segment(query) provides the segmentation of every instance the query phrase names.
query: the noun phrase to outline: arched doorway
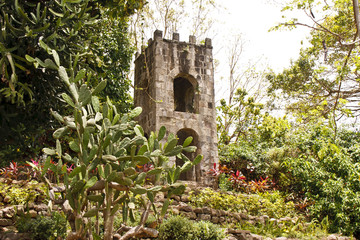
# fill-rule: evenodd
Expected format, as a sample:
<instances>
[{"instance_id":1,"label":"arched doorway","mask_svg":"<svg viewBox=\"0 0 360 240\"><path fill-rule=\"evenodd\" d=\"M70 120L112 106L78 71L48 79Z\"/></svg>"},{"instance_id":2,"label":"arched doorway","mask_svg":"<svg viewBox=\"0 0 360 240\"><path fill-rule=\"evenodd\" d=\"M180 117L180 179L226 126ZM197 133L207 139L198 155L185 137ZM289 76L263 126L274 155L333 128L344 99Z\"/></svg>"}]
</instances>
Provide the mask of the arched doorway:
<instances>
[{"instance_id":1,"label":"arched doorway","mask_svg":"<svg viewBox=\"0 0 360 240\"><path fill-rule=\"evenodd\" d=\"M185 129L182 129L177 132L177 137L179 138L178 145L182 145L187 138L191 136L193 139L190 145L191 146L196 146L197 148L198 149L194 152L183 152L184 155L191 161L193 161L195 157L200 153L198 135L193 129L183 128ZM193 181L200 181L201 176L200 167L198 164L197 166L193 167L189 170L180 174L180 180ZM176 166L181 166L184 164L184 160L179 158L176 158Z\"/></svg>"},{"instance_id":2,"label":"arched doorway","mask_svg":"<svg viewBox=\"0 0 360 240\"><path fill-rule=\"evenodd\" d=\"M196 113L197 109L197 99L195 94L196 86L196 80L190 77L191 76L180 75L174 79L173 89L174 93L174 110L177 111L183 112Z\"/></svg>"}]
</instances>

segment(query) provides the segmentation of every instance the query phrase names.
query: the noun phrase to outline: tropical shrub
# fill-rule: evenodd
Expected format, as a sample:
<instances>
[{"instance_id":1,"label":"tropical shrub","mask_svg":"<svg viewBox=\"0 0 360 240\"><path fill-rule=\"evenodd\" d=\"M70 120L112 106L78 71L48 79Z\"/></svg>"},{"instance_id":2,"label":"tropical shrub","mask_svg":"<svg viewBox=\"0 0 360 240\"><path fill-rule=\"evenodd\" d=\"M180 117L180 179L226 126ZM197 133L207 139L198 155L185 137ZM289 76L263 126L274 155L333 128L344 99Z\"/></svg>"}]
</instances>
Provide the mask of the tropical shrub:
<instances>
[{"instance_id":1,"label":"tropical shrub","mask_svg":"<svg viewBox=\"0 0 360 240\"><path fill-rule=\"evenodd\" d=\"M226 238L223 230L213 223L204 221L194 222L180 215L175 216L171 216L162 223L159 228L159 239L162 240L220 240Z\"/></svg>"},{"instance_id":2,"label":"tropical shrub","mask_svg":"<svg viewBox=\"0 0 360 240\"><path fill-rule=\"evenodd\" d=\"M230 193L223 193L215 191L209 188L206 188L198 192L192 192L189 197L191 203L197 207L210 207L214 209L219 209L227 211L238 212L244 212L249 214L255 216L267 215L272 218L293 217L297 215L297 212L293 203L291 202L286 202L284 197L280 193L276 191L271 193L269 192L262 193L249 195Z\"/></svg>"},{"instance_id":3,"label":"tropical shrub","mask_svg":"<svg viewBox=\"0 0 360 240\"><path fill-rule=\"evenodd\" d=\"M17 183L16 184L8 183L1 181L0 184L0 193L3 197L7 196L9 199L9 203L15 205L24 205L29 203L33 203L36 199L38 197L44 198L45 201L47 189L45 185L34 180L28 182L26 181L21 182L21 184Z\"/></svg>"},{"instance_id":4,"label":"tropical shrub","mask_svg":"<svg viewBox=\"0 0 360 240\"><path fill-rule=\"evenodd\" d=\"M67 222L65 216L57 212L52 212L50 216L39 216L35 218L32 218L28 215L21 216L16 222L16 225L19 232L26 233L30 233L31 239L36 240L42 240L46 239L51 240L61 239L65 239L66 235L67 227Z\"/></svg>"}]
</instances>

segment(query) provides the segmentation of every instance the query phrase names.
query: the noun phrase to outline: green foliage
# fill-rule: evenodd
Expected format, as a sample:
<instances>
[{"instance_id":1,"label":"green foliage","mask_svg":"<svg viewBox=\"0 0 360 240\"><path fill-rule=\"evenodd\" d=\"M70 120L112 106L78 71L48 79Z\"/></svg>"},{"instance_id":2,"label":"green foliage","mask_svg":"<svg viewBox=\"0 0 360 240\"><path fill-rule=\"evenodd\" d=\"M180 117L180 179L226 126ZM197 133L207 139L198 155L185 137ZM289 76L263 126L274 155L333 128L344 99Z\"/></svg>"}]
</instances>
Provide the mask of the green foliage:
<instances>
[{"instance_id":1,"label":"green foliage","mask_svg":"<svg viewBox=\"0 0 360 240\"><path fill-rule=\"evenodd\" d=\"M16 226L19 232L30 233L31 239L36 240L42 240L46 239L51 240L62 239L66 238L67 224L65 216L57 212L52 212L50 217L44 216L39 216L34 219L27 215L25 215L19 218L16 223Z\"/></svg>"},{"instance_id":2,"label":"green foliage","mask_svg":"<svg viewBox=\"0 0 360 240\"><path fill-rule=\"evenodd\" d=\"M267 221L263 223L258 222L254 224L250 224L246 222L240 223L237 227L243 230L248 230L252 232L250 233L256 234L267 237L274 238L282 237L298 239L311 240L322 239L328 235L327 228L328 226L325 218L320 224L315 220L314 220L309 223L305 222L303 219L299 218L296 222L289 221L285 221L278 224L273 221Z\"/></svg>"},{"instance_id":3,"label":"green foliage","mask_svg":"<svg viewBox=\"0 0 360 240\"><path fill-rule=\"evenodd\" d=\"M57 158L58 162L55 168L50 162L51 158L47 158L42 171L42 176L50 169L58 176L63 176L66 192L63 196L70 204L74 221L70 223L72 230L72 234L78 237L85 237L91 234L95 236L99 236L99 230L92 226L97 225L91 219L102 212L104 219L104 239L112 239L115 213L122 208L123 221L135 221L134 212L141 206L144 212L139 226L144 225L152 206L157 217L164 217L168 206L165 202L161 212L157 212L153 203L157 194L166 192L168 196L182 194L185 189L184 185L176 183L182 173L201 161L202 156L197 156L192 162L184 157L181 153L184 147L177 146L178 140L172 133L163 139L166 129L161 127L160 134L151 132L148 139L144 137L144 130L132 119L141 113L141 108L136 108L127 114L120 115L112 102L107 98L106 102L102 102L96 95L106 87L106 81L102 81L93 90L77 77L83 74L82 70L69 76L66 69L62 66L57 66L58 72L61 79L68 88L69 94L63 92L61 96L71 110L72 114L64 117L52 110L52 114L63 126L54 131L53 136L56 140L56 147L43 149L44 153ZM62 139L73 130L74 136L69 139L67 144L74 154L69 154L63 151ZM169 158L174 156L184 159L185 165L168 167ZM69 174L65 161L74 164L74 168ZM151 165L151 170L143 171L145 165ZM150 183L145 184L145 179L151 179ZM96 190L101 190L103 194L97 194Z\"/></svg>"},{"instance_id":4,"label":"green foliage","mask_svg":"<svg viewBox=\"0 0 360 240\"><path fill-rule=\"evenodd\" d=\"M261 114L260 113L264 106L260 103L256 103L252 97L247 97L248 93L242 89L237 89L234 96L233 103L229 104L228 105L224 99L220 100L221 105L217 107L218 114L217 119L217 128L219 135L219 142L226 145L233 141L237 141L242 138L246 137L247 134L252 131L251 127L259 123L261 118Z\"/></svg>"},{"instance_id":5,"label":"green foliage","mask_svg":"<svg viewBox=\"0 0 360 240\"><path fill-rule=\"evenodd\" d=\"M293 203L291 202L286 202L283 196L279 192L265 193L256 195L230 194L217 192L207 188L198 192L194 192L190 195L190 199L191 203L198 207L203 207L207 206L215 209L219 209L227 211L240 212L245 212L251 215L256 216L267 215L272 218L279 218L289 216L295 216L297 212Z\"/></svg>"},{"instance_id":6,"label":"green foliage","mask_svg":"<svg viewBox=\"0 0 360 240\"><path fill-rule=\"evenodd\" d=\"M225 238L225 235L223 230L219 228L220 227L210 222L204 221L200 221L198 222L197 222L193 225L194 229L194 238L192 239L201 240L221 240Z\"/></svg>"},{"instance_id":7,"label":"green foliage","mask_svg":"<svg viewBox=\"0 0 360 240\"><path fill-rule=\"evenodd\" d=\"M354 17L353 2L349 0L335 0L327 1L317 0L313 1L303 0L297 0L289 3L284 7L283 11L288 12L295 9L299 9L315 22L315 27L309 25L296 19L290 19L284 16L288 20L275 28L293 28L297 26L305 26L311 28L311 34L309 40L310 46L301 50L299 58L296 61L292 62L290 67L279 74L273 72L268 75L268 79L270 84L269 93L276 95L281 89L281 95L285 95L285 99L290 100L286 106L289 111L293 112L301 119L306 121L321 116L331 119L334 123L341 116L351 116L358 111L358 102L357 94L359 87L357 82L359 65L359 37Z\"/></svg>"},{"instance_id":8,"label":"green foliage","mask_svg":"<svg viewBox=\"0 0 360 240\"><path fill-rule=\"evenodd\" d=\"M168 240L172 239L177 240L182 240L193 239L193 226L191 221L186 218L179 215L175 216L172 216L164 221L160 226L159 231L159 239L164 240Z\"/></svg>"},{"instance_id":9,"label":"green foliage","mask_svg":"<svg viewBox=\"0 0 360 240\"><path fill-rule=\"evenodd\" d=\"M0 37L0 75L2 80L0 84L0 118L1 122L0 133L2 137L0 141L0 155L2 159L8 162L24 156L31 157L39 153L42 147L54 144L51 138L51 129L59 127L57 123L47 114L50 108L56 109L62 113L66 112L58 95L67 89L56 75L56 66L60 60L67 67L74 63L78 69L87 69L87 74L78 77L85 78L92 74L91 81L86 83L94 87L107 75L108 85L105 91L117 105L120 111L126 111L131 106L128 93L130 82L127 76L133 51L128 38L127 27L127 17L143 6L144 1L99 1L95 0L73 1L41 1L35 2L30 0L18 1L8 1L2 0L0 4L1 8L0 19L1 32ZM54 54L54 60L44 59L48 54Z\"/></svg>"},{"instance_id":10,"label":"green foliage","mask_svg":"<svg viewBox=\"0 0 360 240\"><path fill-rule=\"evenodd\" d=\"M36 181L35 180L28 182L27 183L26 181L24 185L20 184L9 184L2 182L0 182L0 193L4 198L5 196L9 197L9 202L13 205L24 205L29 203L33 203L38 196L40 196L45 195L46 191L46 187L42 184L38 185L40 184Z\"/></svg>"},{"instance_id":11,"label":"green foliage","mask_svg":"<svg viewBox=\"0 0 360 240\"><path fill-rule=\"evenodd\" d=\"M159 239L162 240L206 240L219 240L224 239L225 235L223 231L218 226L213 224L209 222L204 221L194 222L182 216L178 215L176 216L172 216L167 219L160 225L159 230Z\"/></svg>"}]
</instances>

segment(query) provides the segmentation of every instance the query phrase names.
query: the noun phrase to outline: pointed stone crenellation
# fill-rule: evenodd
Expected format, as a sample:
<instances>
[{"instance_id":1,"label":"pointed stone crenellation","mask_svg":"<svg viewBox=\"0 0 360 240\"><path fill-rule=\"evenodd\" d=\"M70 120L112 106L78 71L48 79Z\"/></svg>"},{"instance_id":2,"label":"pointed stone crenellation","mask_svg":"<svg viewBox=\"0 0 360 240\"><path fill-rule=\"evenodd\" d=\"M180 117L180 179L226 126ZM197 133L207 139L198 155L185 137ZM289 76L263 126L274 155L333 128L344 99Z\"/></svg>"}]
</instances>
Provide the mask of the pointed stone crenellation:
<instances>
[{"instance_id":1,"label":"pointed stone crenellation","mask_svg":"<svg viewBox=\"0 0 360 240\"><path fill-rule=\"evenodd\" d=\"M190 136L194 137L193 143L198 149L196 153L186 155L191 161L196 154L201 154L205 156L200 165L199 165L180 177L184 180L196 181L200 183L207 183L206 174L213 165L218 162L217 141L217 137L215 117L214 74L211 39L205 39L205 44L201 45L196 45L196 38L193 36L189 36L189 42L181 42L180 37L178 33L173 33L172 40L164 39L162 31L156 30L154 33L153 40L148 42L147 48L142 50L141 54L136 57L135 64L135 85L134 98L135 106L141 106L144 112L139 116L138 120L145 132L149 135L151 131L157 131L164 125L169 132L177 134L180 143ZM183 164L182 160L173 158L171 163L179 165Z\"/></svg>"}]
</instances>

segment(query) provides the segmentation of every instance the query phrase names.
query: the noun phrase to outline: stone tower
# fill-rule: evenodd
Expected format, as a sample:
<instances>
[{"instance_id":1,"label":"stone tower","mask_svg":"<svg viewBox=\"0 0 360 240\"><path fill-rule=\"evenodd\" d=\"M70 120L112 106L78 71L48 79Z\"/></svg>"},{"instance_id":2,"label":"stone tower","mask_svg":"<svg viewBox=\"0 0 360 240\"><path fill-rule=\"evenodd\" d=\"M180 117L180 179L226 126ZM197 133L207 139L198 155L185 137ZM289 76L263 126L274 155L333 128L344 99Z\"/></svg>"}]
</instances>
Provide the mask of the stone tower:
<instances>
[{"instance_id":1,"label":"stone tower","mask_svg":"<svg viewBox=\"0 0 360 240\"><path fill-rule=\"evenodd\" d=\"M134 96L135 106L139 106L143 108L143 112L139 117L138 121L148 135L151 131L158 131L161 126L165 126L168 132L172 132L178 136L180 145L189 136L193 137L193 145L198 148L197 153L187 154L187 157L192 160L198 153L204 155L204 159L199 165L185 173L180 177L181 179L206 183L205 175L218 159L217 144L217 135L215 118L214 85L214 74L211 39L206 39L204 45L196 45L196 40L194 36L189 36L189 42L179 42L179 34L174 33L172 40L163 39L162 35L162 31L156 30L154 33L154 39L149 39L147 48L142 50L142 54L137 54L135 62L135 89ZM173 163L179 165L183 164L182 159L172 159Z\"/></svg>"}]
</instances>

